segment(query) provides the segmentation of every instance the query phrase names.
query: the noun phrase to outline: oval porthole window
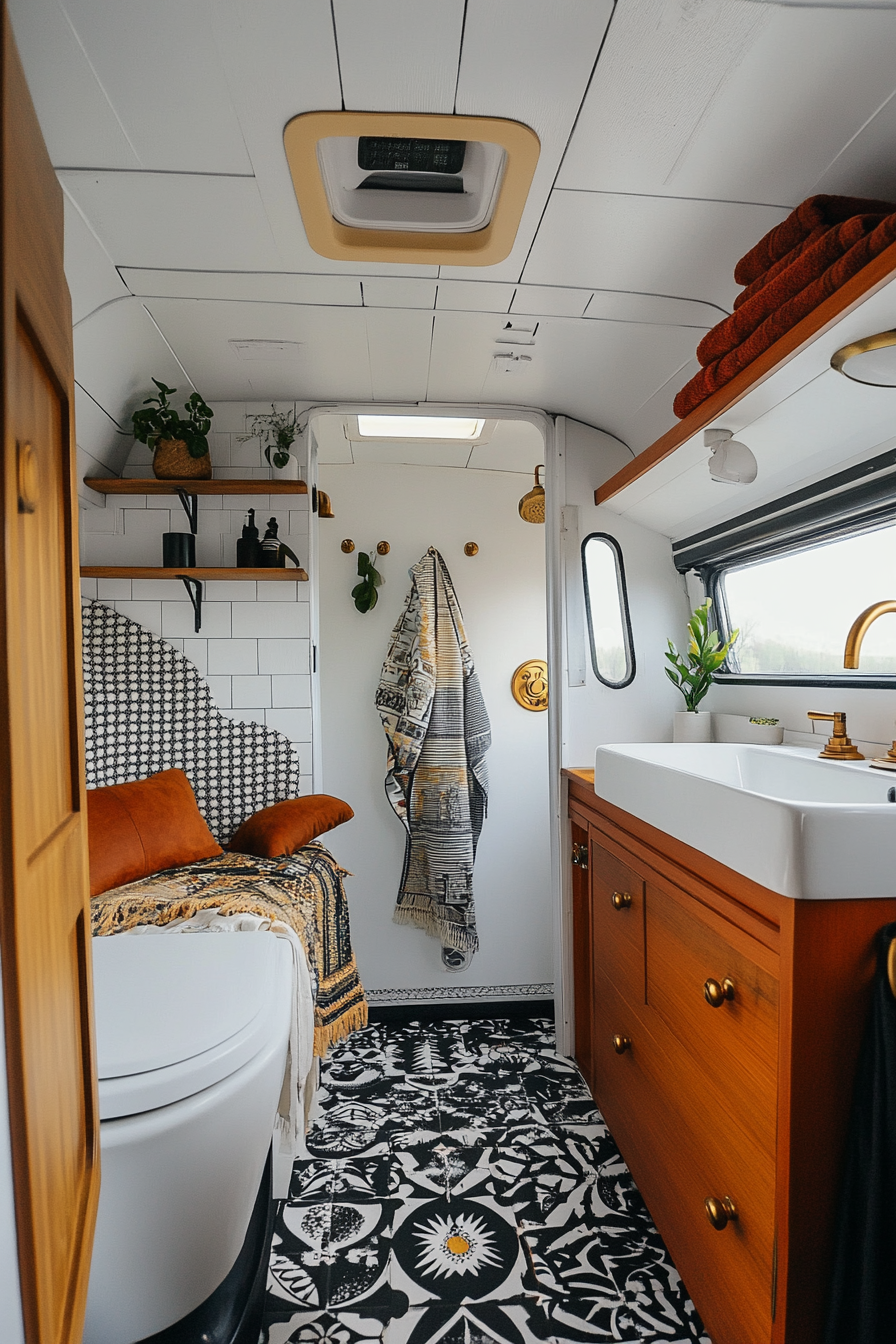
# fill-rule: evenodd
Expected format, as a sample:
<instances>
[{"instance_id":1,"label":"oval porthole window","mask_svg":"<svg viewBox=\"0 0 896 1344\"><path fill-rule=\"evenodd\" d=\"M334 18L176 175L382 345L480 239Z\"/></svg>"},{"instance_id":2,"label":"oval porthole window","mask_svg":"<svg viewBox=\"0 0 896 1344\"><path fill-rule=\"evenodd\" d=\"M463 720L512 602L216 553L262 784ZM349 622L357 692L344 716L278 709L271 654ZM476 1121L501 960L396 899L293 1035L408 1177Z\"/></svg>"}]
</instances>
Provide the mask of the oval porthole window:
<instances>
[{"instance_id":1,"label":"oval porthole window","mask_svg":"<svg viewBox=\"0 0 896 1344\"><path fill-rule=\"evenodd\" d=\"M581 543L586 611L592 666L596 676L605 686L622 689L633 681L636 669L626 589L622 553L617 541L607 534L592 533Z\"/></svg>"}]
</instances>

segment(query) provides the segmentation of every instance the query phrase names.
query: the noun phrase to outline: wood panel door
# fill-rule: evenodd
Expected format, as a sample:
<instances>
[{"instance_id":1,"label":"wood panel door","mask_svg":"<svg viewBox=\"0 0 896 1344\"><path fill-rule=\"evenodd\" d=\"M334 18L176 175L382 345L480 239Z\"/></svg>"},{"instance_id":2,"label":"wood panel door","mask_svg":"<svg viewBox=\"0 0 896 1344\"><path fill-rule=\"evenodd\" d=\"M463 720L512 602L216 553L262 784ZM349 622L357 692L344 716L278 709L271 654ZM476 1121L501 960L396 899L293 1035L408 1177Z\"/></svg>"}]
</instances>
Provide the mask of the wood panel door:
<instances>
[{"instance_id":1,"label":"wood panel door","mask_svg":"<svg viewBox=\"0 0 896 1344\"><path fill-rule=\"evenodd\" d=\"M48 159L4 11L2 35L2 377L2 471L3 573L0 597L0 936L16 1213L23 1312L28 1344L77 1344L81 1336L99 1181L97 1104L91 1022L89 917L81 728L79 613L77 581L71 308L62 265L62 196Z\"/></svg>"}]
</instances>

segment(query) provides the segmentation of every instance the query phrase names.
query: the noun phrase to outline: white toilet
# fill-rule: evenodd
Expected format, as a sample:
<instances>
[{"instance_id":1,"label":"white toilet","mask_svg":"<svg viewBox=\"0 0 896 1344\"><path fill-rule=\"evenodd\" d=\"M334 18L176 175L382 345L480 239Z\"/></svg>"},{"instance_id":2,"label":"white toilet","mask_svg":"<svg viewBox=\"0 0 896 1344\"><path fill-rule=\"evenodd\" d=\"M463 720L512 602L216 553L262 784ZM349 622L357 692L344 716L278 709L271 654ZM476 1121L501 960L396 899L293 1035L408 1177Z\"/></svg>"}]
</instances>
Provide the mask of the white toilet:
<instances>
[{"instance_id":1,"label":"white toilet","mask_svg":"<svg viewBox=\"0 0 896 1344\"><path fill-rule=\"evenodd\" d=\"M243 1245L269 1151L286 1066L293 988L290 946L270 933L196 933L110 936L93 940L101 1132L101 1189L83 1344L131 1344L168 1329L205 1302L231 1271Z\"/></svg>"}]
</instances>

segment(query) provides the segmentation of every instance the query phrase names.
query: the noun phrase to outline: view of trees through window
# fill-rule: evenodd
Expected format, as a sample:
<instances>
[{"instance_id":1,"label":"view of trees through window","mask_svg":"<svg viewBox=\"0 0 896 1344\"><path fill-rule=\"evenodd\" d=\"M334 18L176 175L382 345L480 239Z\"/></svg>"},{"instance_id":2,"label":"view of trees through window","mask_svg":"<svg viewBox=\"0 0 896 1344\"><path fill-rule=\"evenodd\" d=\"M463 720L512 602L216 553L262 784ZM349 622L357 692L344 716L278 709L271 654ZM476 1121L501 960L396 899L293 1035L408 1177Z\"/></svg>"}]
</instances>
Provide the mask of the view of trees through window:
<instances>
[{"instance_id":1,"label":"view of trees through window","mask_svg":"<svg viewBox=\"0 0 896 1344\"><path fill-rule=\"evenodd\" d=\"M774 674L843 674L843 652L847 633L856 616L873 602L896 597L896 525L892 524L877 529L724 571L721 581L732 629L739 626L741 633L729 664L732 672ZM869 630L862 648L859 670L852 676L896 674L896 613L881 617Z\"/></svg>"}]
</instances>

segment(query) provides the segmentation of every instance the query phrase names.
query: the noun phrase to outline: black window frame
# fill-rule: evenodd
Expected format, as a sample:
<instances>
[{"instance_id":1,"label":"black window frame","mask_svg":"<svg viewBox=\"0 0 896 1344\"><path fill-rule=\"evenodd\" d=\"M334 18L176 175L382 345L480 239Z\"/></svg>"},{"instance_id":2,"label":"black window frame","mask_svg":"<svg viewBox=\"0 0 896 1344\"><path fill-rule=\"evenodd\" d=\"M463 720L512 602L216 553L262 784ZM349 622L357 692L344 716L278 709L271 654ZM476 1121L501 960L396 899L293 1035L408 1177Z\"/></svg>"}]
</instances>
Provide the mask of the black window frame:
<instances>
[{"instance_id":1,"label":"black window frame","mask_svg":"<svg viewBox=\"0 0 896 1344\"><path fill-rule=\"evenodd\" d=\"M727 571L871 531L896 522L896 448L886 452L727 521L673 544L673 559L680 572L695 571L702 580L706 594L712 599L711 617L721 639L727 639L733 627L724 594L724 576ZM713 678L720 684L729 684L896 689L896 674L826 673L741 673L724 666Z\"/></svg>"},{"instance_id":2,"label":"black window frame","mask_svg":"<svg viewBox=\"0 0 896 1344\"><path fill-rule=\"evenodd\" d=\"M624 689L634 681L637 670L634 641L628 599L624 560L622 549L616 538L606 532L596 531L588 534L582 541L580 550L588 637L593 672L598 681L609 689L616 690ZM628 672L622 681L612 681L602 674L598 668L590 599L586 558L586 547L591 540L599 540L607 543L612 551L615 559L620 612L622 619L624 648Z\"/></svg>"}]
</instances>

